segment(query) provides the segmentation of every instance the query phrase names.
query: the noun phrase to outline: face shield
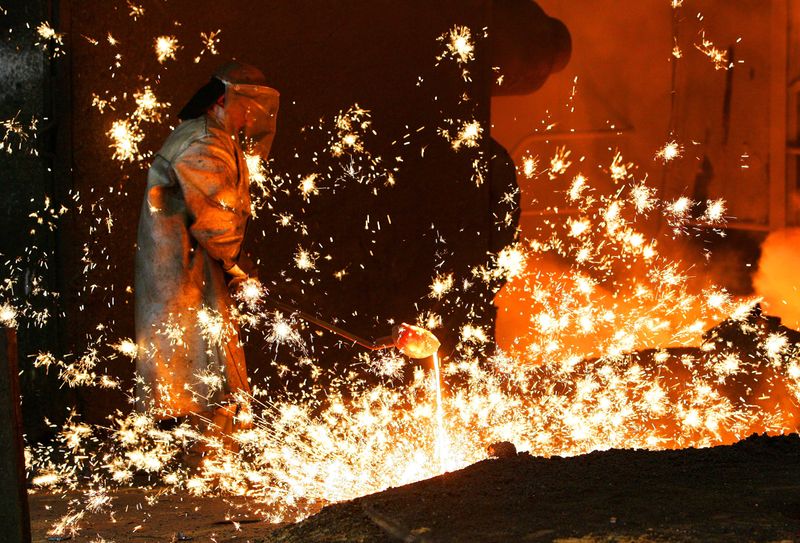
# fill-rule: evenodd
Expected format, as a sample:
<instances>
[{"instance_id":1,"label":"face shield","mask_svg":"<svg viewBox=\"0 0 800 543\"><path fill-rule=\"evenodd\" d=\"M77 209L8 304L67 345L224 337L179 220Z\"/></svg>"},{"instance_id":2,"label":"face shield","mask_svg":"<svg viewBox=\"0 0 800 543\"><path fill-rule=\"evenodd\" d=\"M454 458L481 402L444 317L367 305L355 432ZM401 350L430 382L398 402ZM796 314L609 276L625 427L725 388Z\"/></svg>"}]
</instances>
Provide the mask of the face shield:
<instances>
[{"instance_id":1,"label":"face shield","mask_svg":"<svg viewBox=\"0 0 800 543\"><path fill-rule=\"evenodd\" d=\"M238 134L243 150L249 154L260 156L263 160L267 159L275 135L279 97L278 91L267 86L250 84L238 84L225 81L226 86L224 103L225 123L231 133Z\"/></svg>"}]
</instances>

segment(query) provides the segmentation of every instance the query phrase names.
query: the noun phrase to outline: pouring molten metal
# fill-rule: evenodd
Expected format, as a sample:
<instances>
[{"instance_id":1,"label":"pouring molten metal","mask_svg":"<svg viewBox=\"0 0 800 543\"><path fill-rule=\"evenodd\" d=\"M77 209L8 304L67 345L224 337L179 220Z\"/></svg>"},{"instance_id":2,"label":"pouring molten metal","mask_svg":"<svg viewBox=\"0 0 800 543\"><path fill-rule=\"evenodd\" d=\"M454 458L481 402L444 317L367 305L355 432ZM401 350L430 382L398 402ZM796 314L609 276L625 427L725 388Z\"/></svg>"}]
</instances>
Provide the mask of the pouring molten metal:
<instances>
[{"instance_id":1,"label":"pouring molten metal","mask_svg":"<svg viewBox=\"0 0 800 543\"><path fill-rule=\"evenodd\" d=\"M420 359L429 357L436 353L440 345L439 341L433 333L423 328L405 323L393 327L392 336L395 347L404 354L412 358Z\"/></svg>"}]
</instances>

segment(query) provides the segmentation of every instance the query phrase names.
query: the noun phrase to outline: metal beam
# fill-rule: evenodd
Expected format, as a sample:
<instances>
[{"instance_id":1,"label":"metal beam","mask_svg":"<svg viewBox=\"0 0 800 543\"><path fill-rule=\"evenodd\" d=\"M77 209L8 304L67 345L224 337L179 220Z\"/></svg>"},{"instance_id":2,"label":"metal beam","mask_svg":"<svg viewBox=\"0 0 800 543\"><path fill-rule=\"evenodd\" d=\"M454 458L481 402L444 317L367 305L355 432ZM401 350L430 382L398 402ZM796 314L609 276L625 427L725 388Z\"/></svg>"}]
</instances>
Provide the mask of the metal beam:
<instances>
[{"instance_id":1,"label":"metal beam","mask_svg":"<svg viewBox=\"0 0 800 543\"><path fill-rule=\"evenodd\" d=\"M2 367L0 374L0 418L3 422L0 426L0 525L3 531L2 540L7 543L31 543L29 510L26 485L22 431L22 419L18 375L16 330L9 328L0 333L0 363Z\"/></svg>"},{"instance_id":2,"label":"metal beam","mask_svg":"<svg viewBox=\"0 0 800 543\"><path fill-rule=\"evenodd\" d=\"M771 5L771 23L770 104L769 213L769 224L770 230L785 228L787 224L787 102L788 81L787 75L788 21L788 0L772 0Z\"/></svg>"}]
</instances>

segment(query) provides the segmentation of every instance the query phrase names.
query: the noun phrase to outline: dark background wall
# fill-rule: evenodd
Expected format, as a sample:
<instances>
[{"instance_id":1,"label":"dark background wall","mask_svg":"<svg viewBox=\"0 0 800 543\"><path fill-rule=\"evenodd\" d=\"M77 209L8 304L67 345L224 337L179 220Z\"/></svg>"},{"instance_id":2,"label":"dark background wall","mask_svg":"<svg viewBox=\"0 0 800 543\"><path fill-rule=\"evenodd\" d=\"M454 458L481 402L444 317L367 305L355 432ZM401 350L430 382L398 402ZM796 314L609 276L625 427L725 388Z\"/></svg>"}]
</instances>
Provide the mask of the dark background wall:
<instances>
[{"instance_id":1,"label":"dark background wall","mask_svg":"<svg viewBox=\"0 0 800 543\"><path fill-rule=\"evenodd\" d=\"M59 90L59 81L68 63L52 63L50 53L37 45L36 28L41 21L50 21L55 25L59 24L58 9L49 2L30 0L2 4L0 19L0 121L15 120L23 135L9 133L6 148L0 151L0 181L4 195L0 200L0 259L3 267L1 291L4 300L14 297L25 302L19 307L27 313L19 318L20 381L26 399L24 412L25 426L31 439L37 439L46 431L45 418L56 423L63 419L66 405L71 402L69 391L63 389L56 372L34 367L32 356L40 352L62 353L63 328L58 318L59 306L51 294L61 290L61 263L52 257L58 242L58 232L51 229L46 221L39 225L37 218L47 215L45 201L50 196L54 206L62 193L69 169L68 126L56 111L64 108L68 95ZM32 320L46 312L53 316L41 327L31 325Z\"/></svg>"}]
</instances>

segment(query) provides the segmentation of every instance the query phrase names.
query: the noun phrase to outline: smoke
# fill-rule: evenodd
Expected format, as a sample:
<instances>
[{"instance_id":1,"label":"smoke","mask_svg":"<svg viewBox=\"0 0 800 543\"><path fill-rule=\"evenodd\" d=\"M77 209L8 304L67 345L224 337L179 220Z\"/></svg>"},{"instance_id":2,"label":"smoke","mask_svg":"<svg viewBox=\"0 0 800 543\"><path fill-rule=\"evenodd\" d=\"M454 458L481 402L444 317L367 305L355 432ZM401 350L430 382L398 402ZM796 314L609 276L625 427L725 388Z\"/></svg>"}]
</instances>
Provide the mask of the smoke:
<instances>
[{"instance_id":1,"label":"smoke","mask_svg":"<svg viewBox=\"0 0 800 543\"><path fill-rule=\"evenodd\" d=\"M800 277L800 228L793 228L771 232L762 245L762 253L760 258L758 270L753 279L753 286L757 295L763 298L765 313L780 316L785 325L795 329L800 329L800 292L798 288L798 277Z\"/></svg>"}]
</instances>

